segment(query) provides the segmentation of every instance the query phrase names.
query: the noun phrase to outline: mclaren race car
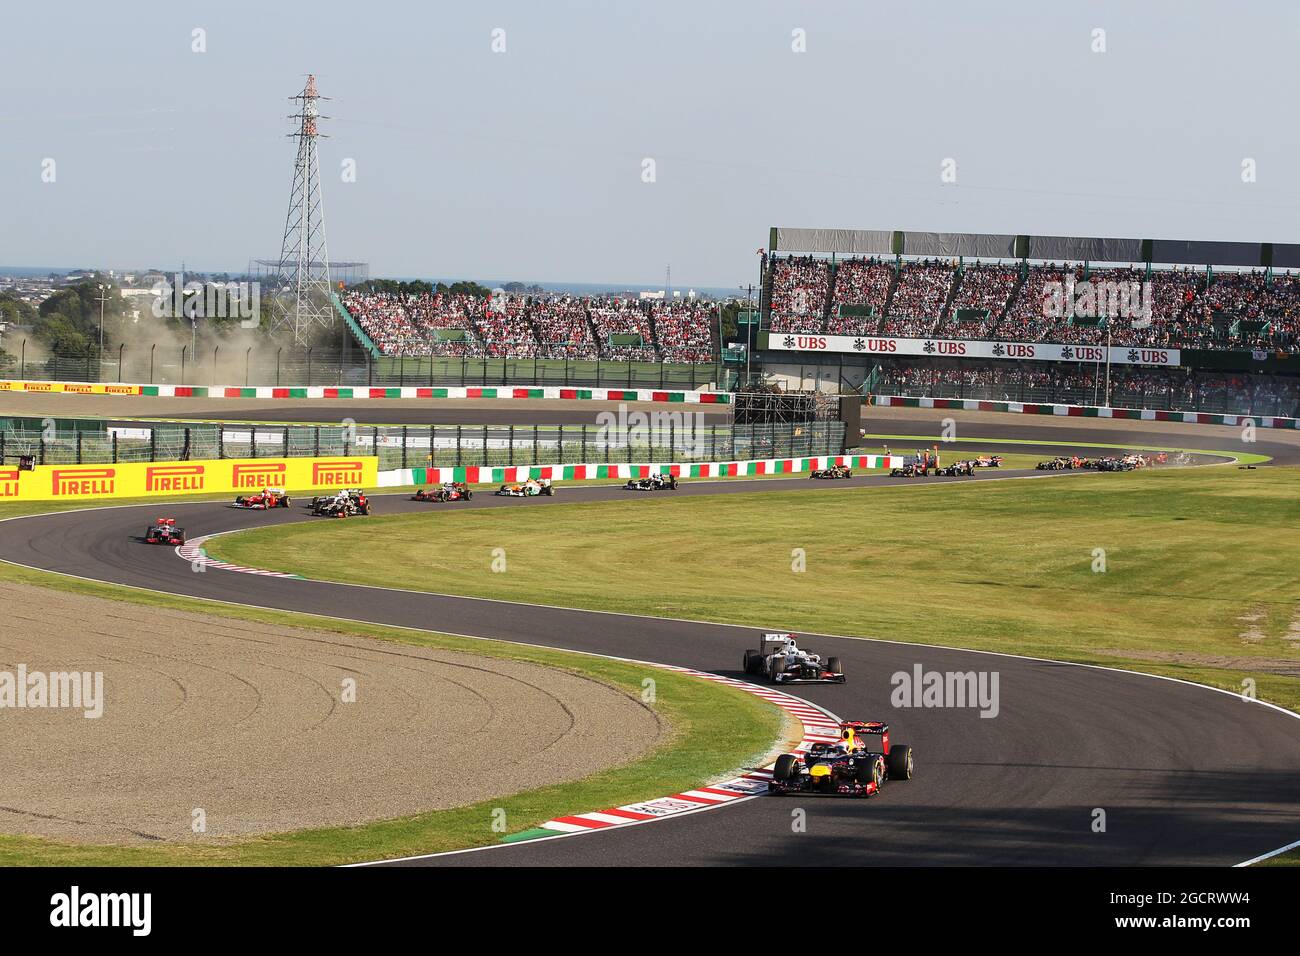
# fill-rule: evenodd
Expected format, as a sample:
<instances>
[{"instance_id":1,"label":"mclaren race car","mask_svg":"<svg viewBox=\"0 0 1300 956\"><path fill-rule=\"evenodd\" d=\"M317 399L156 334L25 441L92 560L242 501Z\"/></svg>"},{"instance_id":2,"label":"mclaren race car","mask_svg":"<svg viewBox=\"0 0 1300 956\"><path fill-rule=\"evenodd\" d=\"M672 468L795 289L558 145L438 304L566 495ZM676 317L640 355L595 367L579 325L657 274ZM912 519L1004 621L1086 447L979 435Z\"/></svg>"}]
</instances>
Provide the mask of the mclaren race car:
<instances>
[{"instance_id":1,"label":"mclaren race car","mask_svg":"<svg viewBox=\"0 0 1300 956\"><path fill-rule=\"evenodd\" d=\"M473 496L473 492L466 482L446 482L439 486L429 489L420 489L413 495L411 500L437 502L460 501L470 501Z\"/></svg>"},{"instance_id":2,"label":"mclaren race car","mask_svg":"<svg viewBox=\"0 0 1300 956\"><path fill-rule=\"evenodd\" d=\"M261 510L265 510L276 507L286 508L290 507L291 501L284 488L267 488L256 494L247 496L240 496L235 499L235 507Z\"/></svg>"},{"instance_id":3,"label":"mclaren race car","mask_svg":"<svg viewBox=\"0 0 1300 956\"><path fill-rule=\"evenodd\" d=\"M820 655L803 650L798 647L794 635L782 633L767 633L762 635L759 649L748 649L744 652L743 669L746 674L765 677L777 684L792 683L844 683L846 678L838 657L830 657L824 660Z\"/></svg>"},{"instance_id":4,"label":"mclaren race car","mask_svg":"<svg viewBox=\"0 0 1300 956\"><path fill-rule=\"evenodd\" d=\"M370 504L368 498L361 489L345 489L331 495L313 497L311 504L311 514L317 516L341 518L370 514Z\"/></svg>"},{"instance_id":5,"label":"mclaren race car","mask_svg":"<svg viewBox=\"0 0 1300 956\"><path fill-rule=\"evenodd\" d=\"M777 759L769 786L769 793L779 794L807 792L867 797L878 794L886 780L911 780L914 771L912 751L908 745L890 743L888 724L878 721L846 721L840 724L840 740L833 743L813 743L805 754L785 754Z\"/></svg>"},{"instance_id":6,"label":"mclaren race car","mask_svg":"<svg viewBox=\"0 0 1300 956\"><path fill-rule=\"evenodd\" d=\"M184 529L176 526L176 518L156 518L154 523L148 526L144 540L148 544L175 545L182 545L186 542Z\"/></svg>"},{"instance_id":7,"label":"mclaren race car","mask_svg":"<svg viewBox=\"0 0 1300 956\"><path fill-rule=\"evenodd\" d=\"M503 484L495 494L499 496L524 497L541 496L554 496L554 488L551 479L530 479L521 483Z\"/></svg>"},{"instance_id":8,"label":"mclaren race car","mask_svg":"<svg viewBox=\"0 0 1300 956\"><path fill-rule=\"evenodd\" d=\"M676 490L679 484L679 479L676 475L653 474L648 477L637 479L629 479L624 488L628 490Z\"/></svg>"},{"instance_id":9,"label":"mclaren race car","mask_svg":"<svg viewBox=\"0 0 1300 956\"><path fill-rule=\"evenodd\" d=\"M813 470L808 477L814 479L843 479L852 477L852 471L847 465L837 464L829 468Z\"/></svg>"}]
</instances>

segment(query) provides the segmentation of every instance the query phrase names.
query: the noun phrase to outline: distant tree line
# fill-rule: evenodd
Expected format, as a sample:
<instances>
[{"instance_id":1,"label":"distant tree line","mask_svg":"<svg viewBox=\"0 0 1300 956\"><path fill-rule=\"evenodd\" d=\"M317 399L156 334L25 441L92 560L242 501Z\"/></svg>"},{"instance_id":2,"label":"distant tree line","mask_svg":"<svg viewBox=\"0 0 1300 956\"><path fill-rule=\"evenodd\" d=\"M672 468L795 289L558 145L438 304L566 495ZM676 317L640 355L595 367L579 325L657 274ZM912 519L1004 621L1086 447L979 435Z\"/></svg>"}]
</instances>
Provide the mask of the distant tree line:
<instances>
[{"instance_id":1,"label":"distant tree line","mask_svg":"<svg viewBox=\"0 0 1300 956\"><path fill-rule=\"evenodd\" d=\"M491 295L491 289L476 282L463 280L449 284L441 282L435 284L424 280L404 281L389 279L371 279L351 286L350 290L365 292L372 292L403 295L414 295L440 293L463 294L485 299Z\"/></svg>"}]
</instances>

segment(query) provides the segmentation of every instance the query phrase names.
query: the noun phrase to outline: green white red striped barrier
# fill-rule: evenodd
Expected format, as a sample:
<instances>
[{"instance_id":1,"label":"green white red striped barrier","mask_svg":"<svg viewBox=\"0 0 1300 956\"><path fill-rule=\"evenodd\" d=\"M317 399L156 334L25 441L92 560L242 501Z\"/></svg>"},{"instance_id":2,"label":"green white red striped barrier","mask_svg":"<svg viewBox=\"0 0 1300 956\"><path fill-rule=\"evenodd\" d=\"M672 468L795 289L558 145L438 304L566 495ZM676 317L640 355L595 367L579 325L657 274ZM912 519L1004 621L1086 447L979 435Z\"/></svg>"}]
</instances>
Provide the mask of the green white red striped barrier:
<instances>
[{"instance_id":1,"label":"green white red striped barrier","mask_svg":"<svg viewBox=\"0 0 1300 956\"><path fill-rule=\"evenodd\" d=\"M947 410L981 411L1097 418L1238 426L1252 421L1256 427L1288 429L1296 429L1298 420L1288 417L1239 415L1212 413L1041 403L875 395L871 399L872 404L882 407L914 407Z\"/></svg>"},{"instance_id":2,"label":"green white red striped barrier","mask_svg":"<svg viewBox=\"0 0 1300 956\"><path fill-rule=\"evenodd\" d=\"M441 467L402 469L379 472L378 487L394 487L412 485L439 484L450 481L493 484L525 481L529 479L574 480L601 479L640 479L654 474L673 475L684 478L752 477L783 474L794 475L839 465L866 470L902 467L903 457L866 454L715 462L635 464L583 464Z\"/></svg>"},{"instance_id":3,"label":"green white red striped barrier","mask_svg":"<svg viewBox=\"0 0 1300 956\"><path fill-rule=\"evenodd\" d=\"M732 393L711 391L619 388L579 388L563 386L403 386L399 387L341 386L260 386L256 387L218 386L152 385L116 383L43 382L19 380L0 380L0 391L15 391L47 393L134 395L153 397L290 399L444 399L577 400L732 405Z\"/></svg>"}]
</instances>

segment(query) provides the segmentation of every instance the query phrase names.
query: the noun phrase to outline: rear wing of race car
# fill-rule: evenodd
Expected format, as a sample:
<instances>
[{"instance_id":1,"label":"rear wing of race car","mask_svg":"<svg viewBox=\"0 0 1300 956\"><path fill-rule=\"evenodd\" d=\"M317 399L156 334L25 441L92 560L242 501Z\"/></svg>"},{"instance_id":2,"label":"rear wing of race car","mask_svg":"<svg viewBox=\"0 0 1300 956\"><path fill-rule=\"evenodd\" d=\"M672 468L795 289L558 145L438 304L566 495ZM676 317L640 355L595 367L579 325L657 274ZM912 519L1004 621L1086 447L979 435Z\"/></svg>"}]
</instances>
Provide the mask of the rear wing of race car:
<instances>
[{"instance_id":1,"label":"rear wing of race car","mask_svg":"<svg viewBox=\"0 0 1300 956\"><path fill-rule=\"evenodd\" d=\"M787 633L764 633L760 641L760 651L764 656L780 652L794 641L794 635Z\"/></svg>"},{"instance_id":2,"label":"rear wing of race car","mask_svg":"<svg viewBox=\"0 0 1300 956\"><path fill-rule=\"evenodd\" d=\"M857 733L888 733L890 727L887 723L880 721L869 721L851 720L841 722L841 729L850 729Z\"/></svg>"}]
</instances>

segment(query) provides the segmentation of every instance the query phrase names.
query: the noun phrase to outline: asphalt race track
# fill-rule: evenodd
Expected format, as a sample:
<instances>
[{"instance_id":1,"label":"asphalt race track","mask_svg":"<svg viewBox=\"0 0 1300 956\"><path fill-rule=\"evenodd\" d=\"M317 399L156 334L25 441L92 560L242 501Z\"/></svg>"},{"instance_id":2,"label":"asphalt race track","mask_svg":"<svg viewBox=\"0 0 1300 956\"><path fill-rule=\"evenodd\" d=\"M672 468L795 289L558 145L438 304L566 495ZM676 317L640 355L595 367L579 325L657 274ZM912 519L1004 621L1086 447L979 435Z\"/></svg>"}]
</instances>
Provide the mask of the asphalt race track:
<instances>
[{"instance_id":1,"label":"asphalt race track","mask_svg":"<svg viewBox=\"0 0 1300 956\"><path fill-rule=\"evenodd\" d=\"M846 718L890 720L894 741L912 744L918 758L916 779L888 785L878 799L763 797L718 810L607 831L411 861L401 865L836 865L1231 865L1270 851L1300 838L1300 725L1294 715L1197 686L1104 669L880 641L807 636L809 649L841 657L849 683L793 690ZM754 643L754 629L239 574L215 569L197 574L169 548L148 548L137 541L158 504L27 517L0 523L0 558L28 566L170 593L657 661L737 676L742 651ZM895 709L889 705L890 675L916 666L939 671L997 671L1000 682L1000 714L983 720L976 709ZM374 498L379 515L477 507L531 508L669 494L561 486L555 499L517 500L481 495L469 503L434 505L386 495ZM237 510L217 501L166 505L190 536L311 519L301 507L268 513ZM676 495L789 491L826 494L895 480L865 477L842 481L687 482ZM1008 480L1028 473L989 471L973 479L913 480L913 484ZM1108 475L1057 472L1028 480L1106 481ZM1013 437L1064 440L1019 423ZM792 809L806 810L806 832L792 832ZM1106 811L1106 832L1093 832L1094 809ZM1074 440L1118 441L1114 433ZM1165 433L1151 444L1177 444ZM861 630L872 633L868 607Z\"/></svg>"}]
</instances>

